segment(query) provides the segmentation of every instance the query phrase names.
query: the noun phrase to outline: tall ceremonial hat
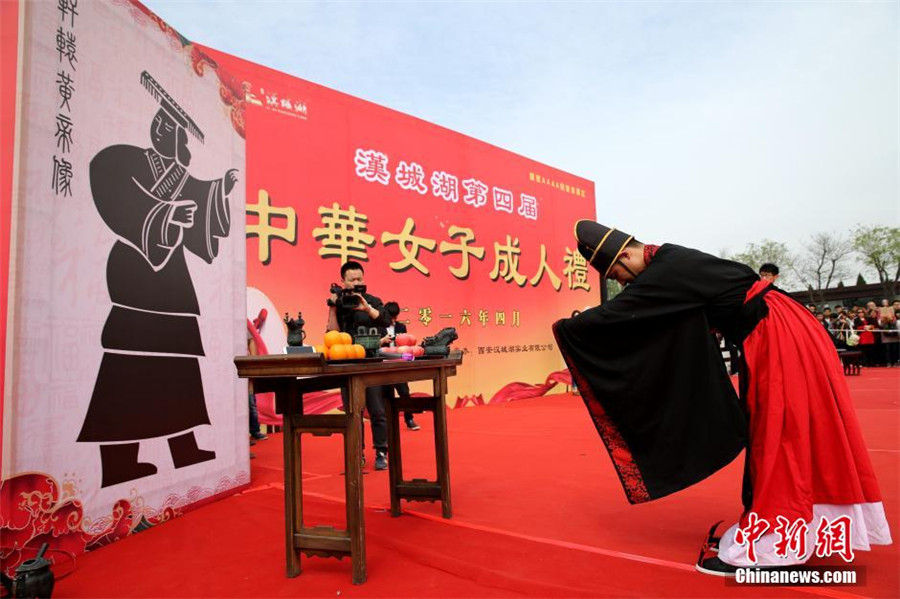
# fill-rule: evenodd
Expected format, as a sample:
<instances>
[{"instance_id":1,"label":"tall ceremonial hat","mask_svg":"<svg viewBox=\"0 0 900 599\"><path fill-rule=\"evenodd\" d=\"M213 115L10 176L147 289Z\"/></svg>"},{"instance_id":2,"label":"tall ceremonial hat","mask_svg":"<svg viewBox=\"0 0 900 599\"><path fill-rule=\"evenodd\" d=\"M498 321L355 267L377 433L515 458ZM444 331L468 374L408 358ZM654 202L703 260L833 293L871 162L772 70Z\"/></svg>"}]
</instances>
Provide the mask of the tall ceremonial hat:
<instances>
[{"instance_id":1,"label":"tall ceremonial hat","mask_svg":"<svg viewBox=\"0 0 900 599\"><path fill-rule=\"evenodd\" d=\"M626 246L634 237L614 227L610 228L596 222L588 220L579 220L575 226L575 235L579 251L589 264L599 271L604 278L608 276L609 272L619 256Z\"/></svg>"},{"instance_id":2,"label":"tall ceremonial hat","mask_svg":"<svg viewBox=\"0 0 900 599\"><path fill-rule=\"evenodd\" d=\"M204 142L204 135L197 125L185 111L181 107L159 84L147 71L143 71L141 75L141 83L160 104L163 111L182 127L189 132L202 143Z\"/></svg>"}]
</instances>

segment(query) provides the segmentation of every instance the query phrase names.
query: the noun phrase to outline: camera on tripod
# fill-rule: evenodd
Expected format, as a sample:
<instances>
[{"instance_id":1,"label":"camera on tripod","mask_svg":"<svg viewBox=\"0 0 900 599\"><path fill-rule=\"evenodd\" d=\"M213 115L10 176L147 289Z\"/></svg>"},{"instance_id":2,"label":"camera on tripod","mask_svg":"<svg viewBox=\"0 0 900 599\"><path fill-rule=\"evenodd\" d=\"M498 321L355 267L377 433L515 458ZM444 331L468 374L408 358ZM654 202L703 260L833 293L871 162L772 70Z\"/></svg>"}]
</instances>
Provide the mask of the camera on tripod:
<instances>
[{"instance_id":1,"label":"camera on tripod","mask_svg":"<svg viewBox=\"0 0 900 599\"><path fill-rule=\"evenodd\" d=\"M366 285L356 285L351 288L345 288L338 284L332 283L330 289L330 294L338 296L336 301L329 298L327 302L329 306L335 306L344 309L354 309L360 305L360 298L354 294L364 294L367 288Z\"/></svg>"}]
</instances>

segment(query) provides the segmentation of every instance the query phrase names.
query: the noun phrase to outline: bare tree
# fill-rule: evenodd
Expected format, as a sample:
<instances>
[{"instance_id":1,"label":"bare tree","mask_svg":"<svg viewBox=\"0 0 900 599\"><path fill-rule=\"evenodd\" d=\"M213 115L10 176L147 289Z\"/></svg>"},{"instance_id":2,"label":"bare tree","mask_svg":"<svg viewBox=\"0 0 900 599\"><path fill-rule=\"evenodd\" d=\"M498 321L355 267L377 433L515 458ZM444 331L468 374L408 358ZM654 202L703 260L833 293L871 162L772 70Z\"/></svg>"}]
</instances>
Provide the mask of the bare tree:
<instances>
[{"instance_id":1,"label":"bare tree","mask_svg":"<svg viewBox=\"0 0 900 599\"><path fill-rule=\"evenodd\" d=\"M852 244L854 249L866 264L874 269L878 275L885 297L892 301L896 296L895 292L900 275L900 227L874 226L867 226L858 225L854 231Z\"/></svg>"},{"instance_id":2,"label":"bare tree","mask_svg":"<svg viewBox=\"0 0 900 599\"><path fill-rule=\"evenodd\" d=\"M850 266L853 249L851 242L838 234L828 232L814 233L807 242L803 243L804 253L795 265L795 271L803 284L809 291L811 303L820 304L825 302L824 291L842 281L852 274Z\"/></svg>"}]
</instances>

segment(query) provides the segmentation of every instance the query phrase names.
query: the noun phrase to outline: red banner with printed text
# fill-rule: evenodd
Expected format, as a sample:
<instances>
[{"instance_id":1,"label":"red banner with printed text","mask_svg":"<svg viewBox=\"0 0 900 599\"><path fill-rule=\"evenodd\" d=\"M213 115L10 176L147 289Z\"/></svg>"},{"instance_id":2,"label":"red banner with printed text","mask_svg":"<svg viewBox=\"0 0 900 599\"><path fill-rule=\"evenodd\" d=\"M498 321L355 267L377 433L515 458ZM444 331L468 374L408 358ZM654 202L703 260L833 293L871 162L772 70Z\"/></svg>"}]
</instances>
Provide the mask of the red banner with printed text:
<instances>
[{"instance_id":1,"label":"red banner with printed text","mask_svg":"<svg viewBox=\"0 0 900 599\"><path fill-rule=\"evenodd\" d=\"M410 333L421 339L453 326L460 336L453 346L464 351L464 363L450 384L449 403L488 402L511 384L543 384L550 373L564 369L550 330L552 321L597 302L599 287L574 245L573 230L576 220L595 217L594 185L586 180L416 118L208 49L203 50L235 76L229 88L243 98L247 148L247 185L248 287L277 313L269 319L302 311L309 344L320 344L325 331L329 284L340 281L340 265L349 259L363 263L369 293L400 305Z\"/></svg>"}]
</instances>

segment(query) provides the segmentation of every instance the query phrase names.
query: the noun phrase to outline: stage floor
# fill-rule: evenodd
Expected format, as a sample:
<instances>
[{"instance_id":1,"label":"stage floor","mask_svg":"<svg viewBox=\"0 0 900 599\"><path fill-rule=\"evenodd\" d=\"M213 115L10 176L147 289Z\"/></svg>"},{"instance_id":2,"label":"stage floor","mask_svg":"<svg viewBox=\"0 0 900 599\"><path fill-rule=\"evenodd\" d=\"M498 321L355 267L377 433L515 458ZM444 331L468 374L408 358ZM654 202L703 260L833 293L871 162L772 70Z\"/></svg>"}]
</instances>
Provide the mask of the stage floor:
<instances>
[{"instance_id":1,"label":"stage floor","mask_svg":"<svg viewBox=\"0 0 900 599\"><path fill-rule=\"evenodd\" d=\"M403 502L404 516L390 518L387 472L372 471L373 455L368 449L365 482L368 582L358 587L350 583L350 560L303 558L301 577L285 579L281 436L275 435L255 445L250 489L78 558L76 571L56 584L55 597L732 597L769 597L892 598L900 596L900 467L900 369L881 368L848 379L881 488L895 544L857 553L855 565L865 567L866 584L852 587L737 587L695 572L693 566L706 530L715 521L733 522L739 516L742 457L712 477L679 494L640 506L628 505L609 458L578 396L558 395L450 412L449 419L454 519L440 518L440 504ZM344 525L341 437L303 439L306 524ZM433 478L432 422L419 416L422 431L402 431L405 477ZM841 564L839 559L812 563Z\"/></svg>"}]
</instances>

